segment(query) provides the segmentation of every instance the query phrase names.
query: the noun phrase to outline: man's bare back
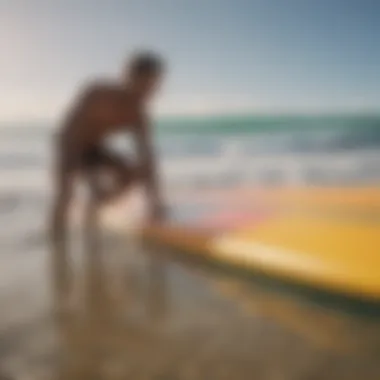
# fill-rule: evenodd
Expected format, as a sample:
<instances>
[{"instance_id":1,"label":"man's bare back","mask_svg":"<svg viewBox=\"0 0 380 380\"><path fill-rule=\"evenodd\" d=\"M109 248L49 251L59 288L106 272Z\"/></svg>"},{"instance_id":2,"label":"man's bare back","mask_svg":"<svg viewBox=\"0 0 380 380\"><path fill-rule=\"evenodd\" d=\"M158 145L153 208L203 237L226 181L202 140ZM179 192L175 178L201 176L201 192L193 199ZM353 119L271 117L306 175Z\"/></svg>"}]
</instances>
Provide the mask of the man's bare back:
<instances>
[{"instance_id":1,"label":"man's bare back","mask_svg":"<svg viewBox=\"0 0 380 380\"><path fill-rule=\"evenodd\" d=\"M126 128L133 128L140 120L144 111L144 105L132 94L128 93L128 89L122 87L116 83L97 83L87 87L82 95L75 103L68 115L61 132L61 137L62 141L72 141L79 147L97 144L110 134Z\"/></svg>"},{"instance_id":2,"label":"man's bare back","mask_svg":"<svg viewBox=\"0 0 380 380\"><path fill-rule=\"evenodd\" d=\"M97 83L87 87L68 113L57 138L56 196L53 214L53 228L55 236L60 236L65 228L69 203L73 192L73 181L79 175L88 180L93 195L99 202L113 198L123 192L130 186L138 181L145 183L153 215L158 213L159 205L159 198L156 175L155 164L148 118L146 114L146 106L159 81L162 69L160 61L152 55L142 55L135 58L128 68L128 75L122 83ZM139 161L137 165L130 162L123 157L107 149L104 144L105 140L112 134L120 131L126 131L134 137L139 153ZM107 172L113 180L113 186L105 188L97 177L101 170Z\"/></svg>"}]
</instances>

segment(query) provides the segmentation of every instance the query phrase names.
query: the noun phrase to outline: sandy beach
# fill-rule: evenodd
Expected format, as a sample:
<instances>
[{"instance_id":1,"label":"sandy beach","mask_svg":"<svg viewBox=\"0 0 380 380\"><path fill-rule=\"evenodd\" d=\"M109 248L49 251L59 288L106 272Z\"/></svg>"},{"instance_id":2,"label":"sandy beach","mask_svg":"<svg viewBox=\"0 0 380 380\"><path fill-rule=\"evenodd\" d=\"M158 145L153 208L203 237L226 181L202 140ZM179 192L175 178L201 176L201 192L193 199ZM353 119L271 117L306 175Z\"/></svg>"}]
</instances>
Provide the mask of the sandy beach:
<instances>
[{"instance_id":1,"label":"sandy beach","mask_svg":"<svg viewBox=\"0 0 380 380\"><path fill-rule=\"evenodd\" d=\"M3 379L176 379L307 379L356 380L361 377L374 380L380 377L378 358L380 346L380 327L376 321L345 315L287 295L276 294L252 282L247 282L161 255L155 250L142 246L140 240L117 233L102 233L97 242L81 240L77 231L70 253L64 254L50 251L43 239L13 251L3 250L0 259L1 274L0 293L0 366Z\"/></svg>"}]
</instances>

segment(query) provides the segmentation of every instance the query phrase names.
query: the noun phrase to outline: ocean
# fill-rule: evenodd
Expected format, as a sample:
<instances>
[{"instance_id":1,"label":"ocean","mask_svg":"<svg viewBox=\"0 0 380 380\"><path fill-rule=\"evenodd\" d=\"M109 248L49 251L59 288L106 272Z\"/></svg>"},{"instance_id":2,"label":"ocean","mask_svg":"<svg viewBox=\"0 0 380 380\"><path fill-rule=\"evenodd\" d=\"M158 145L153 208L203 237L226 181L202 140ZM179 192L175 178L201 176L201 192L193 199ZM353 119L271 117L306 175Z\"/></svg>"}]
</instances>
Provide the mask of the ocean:
<instances>
[{"instance_id":1,"label":"ocean","mask_svg":"<svg viewBox=\"0 0 380 380\"><path fill-rule=\"evenodd\" d=\"M299 186L378 186L380 182L380 116L344 116L233 116L174 118L160 119L155 123L154 128L163 186L169 197L171 192L178 193L185 189L221 188L247 185L264 187ZM8 227L1 230L0 245L28 232L41 231L45 222L44 217L51 198L51 180L49 173L52 160L51 143L56 126L46 123L14 124L0 126L0 207L2 224ZM108 143L114 148L135 155L133 144L122 136L117 136Z\"/></svg>"},{"instance_id":2,"label":"ocean","mask_svg":"<svg viewBox=\"0 0 380 380\"><path fill-rule=\"evenodd\" d=\"M230 116L231 117L175 118L158 120L155 124L156 141L164 183L171 187L177 185L199 186L216 185L218 181L226 181L274 185L286 185L294 182L301 183L330 185L357 184L377 182L379 178L380 116L317 116L313 117L299 116L276 117ZM55 127L48 124L25 123L19 124L0 125L0 171L2 178L0 189L3 200L6 194L18 193L18 189L47 191L47 169L51 160L50 143ZM133 151L131 144L125 142L125 138L117 137L110 142L116 149Z\"/></svg>"},{"instance_id":3,"label":"ocean","mask_svg":"<svg viewBox=\"0 0 380 380\"><path fill-rule=\"evenodd\" d=\"M378 183L379 179L380 117L362 116L307 117L303 116L289 117L221 117L163 121L157 124L160 155L162 159L162 172L165 178L164 182L173 186L235 186L249 184L260 186L287 186L291 185L346 186Z\"/></svg>"}]
</instances>

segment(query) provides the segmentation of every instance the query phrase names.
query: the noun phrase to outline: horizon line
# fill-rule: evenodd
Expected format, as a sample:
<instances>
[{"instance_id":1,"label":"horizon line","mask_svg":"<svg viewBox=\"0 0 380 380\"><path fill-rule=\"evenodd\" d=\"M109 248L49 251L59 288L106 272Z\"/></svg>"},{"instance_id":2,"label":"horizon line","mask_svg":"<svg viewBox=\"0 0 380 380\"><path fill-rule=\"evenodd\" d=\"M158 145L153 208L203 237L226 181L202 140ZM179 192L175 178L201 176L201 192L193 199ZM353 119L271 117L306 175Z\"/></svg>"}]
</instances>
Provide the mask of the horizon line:
<instances>
[{"instance_id":1,"label":"horizon line","mask_svg":"<svg viewBox=\"0 0 380 380\"><path fill-rule=\"evenodd\" d=\"M307 116L311 117L336 116L380 116L380 109L376 110L372 109L364 110L351 110L347 109L347 110L304 111L286 111L282 110L264 111L260 111L222 112L187 113L186 112L180 113L171 113L153 114L153 119L159 121L164 119L166 120L182 118L192 119L205 118L219 118L242 117L296 117ZM0 128L5 124L34 124L43 123L45 124L60 123L53 118L29 118L0 120Z\"/></svg>"}]
</instances>

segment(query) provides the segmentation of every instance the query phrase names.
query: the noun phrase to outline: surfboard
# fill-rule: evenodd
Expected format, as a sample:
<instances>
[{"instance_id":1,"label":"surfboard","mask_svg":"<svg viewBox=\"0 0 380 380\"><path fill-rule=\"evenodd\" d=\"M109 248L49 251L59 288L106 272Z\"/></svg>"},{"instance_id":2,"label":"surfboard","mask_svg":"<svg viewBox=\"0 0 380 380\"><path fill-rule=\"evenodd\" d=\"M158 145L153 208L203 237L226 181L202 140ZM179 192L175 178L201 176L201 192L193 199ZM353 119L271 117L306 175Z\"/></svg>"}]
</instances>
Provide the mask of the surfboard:
<instances>
[{"instance_id":1,"label":"surfboard","mask_svg":"<svg viewBox=\"0 0 380 380\"><path fill-rule=\"evenodd\" d=\"M377 190L370 188L313 189L261 190L251 188L200 192L196 192L172 201L167 220L163 223L145 228L143 232L144 238L184 252L221 262L248 271L256 272L327 291L380 300L380 240L379 227L380 195Z\"/></svg>"}]
</instances>

